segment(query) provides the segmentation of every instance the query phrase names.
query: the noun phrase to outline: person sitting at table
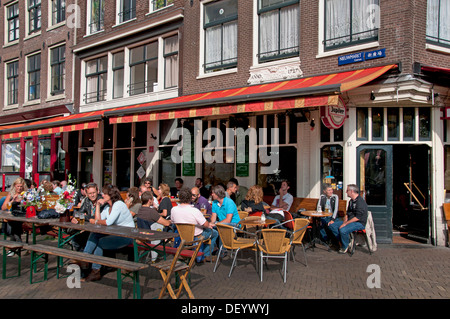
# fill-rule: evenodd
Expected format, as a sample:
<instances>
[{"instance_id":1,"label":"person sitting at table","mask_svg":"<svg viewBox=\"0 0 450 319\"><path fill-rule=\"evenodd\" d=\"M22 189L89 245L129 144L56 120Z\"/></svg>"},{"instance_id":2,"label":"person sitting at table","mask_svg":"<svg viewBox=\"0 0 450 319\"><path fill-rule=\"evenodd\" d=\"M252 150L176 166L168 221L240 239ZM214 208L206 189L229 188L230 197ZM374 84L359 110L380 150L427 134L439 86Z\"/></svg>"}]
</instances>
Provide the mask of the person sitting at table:
<instances>
[{"instance_id":1,"label":"person sitting at table","mask_svg":"<svg viewBox=\"0 0 450 319\"><path fill-rule=\"evenodd\" d=\"M249 213L249 216L261 216L265 211L263 199L263 191L262 187L258 185L254 185L249 189L244 200L242 201L241 206L240 205L242 211L245 211Z\"/></svg>"},{"instance_id":2,"label":"person sitting at table","mask_svg":"<svg viewBox=\"0 0 450 319\"><path fill-rule=\"evenodd\" d=\"M63 191L63 190L60 186L60 181L56 180L54 180L52 181L53 187L53 192L57 194L58 195L60 195Z\"/></svg>"},{"instance_id":3,"label":"person sitting at table","mask_svg":"<svg viewBox=\"0 0 450 319\"><path fill-rule=\"evenodd\" d=\"M212 188L212 197L213 201L212 208L211 223L214 224L217 222L220 222L228 225L235 226L239 223L240 219L237 208L233 200L226 197L226 191L221 185L217 185Z\"/></svg>"},{"instance_id":4,"label":"person sitting at table","mask_svg":"<svg viewBox=\"0 0 450 319\"><path fill-rule=\"evenodd\" d=\"M366 229L365 228L368 216L368 209L367 204L364 199L360 196L358 187L354 184L348 184L346 192L348 197L350 197L347 209L347 213L341 221L341 219L331 220L328 224L329 228L335 237L340 240L341 246L339 253L344 254L347 252L349 243L349 235L354 231Z\"/></svg>"},{"instance_id":5,"label":"person sitting at table","mask_svg":"<svg viewBox=\"0 0 450 319\"><path fill-rule=\"evenodd\" d=\"M290 208L293 202L293 196L289 192L290 185L289 181L285 180L281 182L281 186L279 190L279 194L275 197L270 208L270 213L266 216L269 218L275 219L280 222L284 222L284 211L289 211Z\"/></svg>"},{"instance_id":6,"label":"person sitting at table","mask_svg":"<svg viewBox=\"0 0 450 319\"><path fill-rule=\"evenodd\" d=\"M148 187L144 185L141 185L139 188L139 198L144 192L149 191L152 193L153 197L153 203L152 205L156 208L158 208L159 204L157 199L154 193L153 194L153 189L152 187Z\"/></svg>"},{"instance_id":7,"label":"person sitting at table","mask_svg":"<svg viewBox=\"0 0 450 319\"><path fill-rule=\"evenodd\" d=\"M105 226L115 225L134 228L135 224L132 216L127 206L123 201L118 188L113 185L107 185L102 188L103 198L97 201L95 212L95 216L88 221L92 224L97 224ZM103 250L117 250L126 247L134 242L131 238L107 235L98 233L90 233L84 252L99 256L103 256ZM90 273L85 279L85 281L95 281L100 280L102 276L101 271L101 265L97 264L92 264L92 269ZM104 206L103 210L100 209L103 204Z\"/></svg>"},{"instance_id":8,"label":"person sitting at table","mask_svg":"<svg viewBox=\"0 0 450 319\"><path fill-rule=\"evenodd\" d=\"M152 184L152 179L150 178L145 178L142 184L144 186L148 189L152 189L150 190L152 191L154 196L158 201L159 203L160 198L158 189L154 188Z\"/></svg>"},{"instance_id":9,"label":"person sitting at table","mask_svg":"<svg viewBox=\"0 0 450 319\"><path fill-rule=\"evenodd\" d=\"M214 250L215 243L218 237L218 231L213 228L214 224L207 221L199 209L191 206L191 201L193 197L193 193L187 188L182 188L179 193L179 205L173 208L172 211L171 219L174 224L195 224L194 237L203 236L205 240L211 238L211 245L204 245L203 252L205 257L205 261L211 261L211 251ZM198 188L195 187L197 192L198 194Z\"/></svg>"},{"instance_id":10,"label":"person sitting at table","mask_svg":"<svg viewBox=\"0 0 450 319\"><path fill-rule=\"evenodd\" d=\"M79 190L76 193L74 197L74 208L79 208L83 199L86 198L86 188L87 184L86 183L82 183Z\"/></svg>"},{"instance_id":11,"label":"person sitting at table","mask_svg":"<svg viewBox=\"0 0 450 319\"><path fill-rule=\"evenodd\" d=\"M330 184L326 183L323 186L323 194L321 194L317 203L317 211L327 212L325 211L332 212L332 215L327 217L321 217L321 226L320 233L325 242L329 239L327 233L329 231L328 224L331 220L335 221L338 216L339 197L335 194L333 194L333 189Z\"/></svg>"},{"instance_id":12,"label":"person sitting at table","mask_svg":"<svg viewBox=\"0 0 450 319\"><path fill-rule=\"evenodd\" d=\"M245 198L246 195L248 191L248 188L242 185L240 185L237 179L233 177L234 178L230 178L229 182L230 181L234 182L236 185L236 190L234 194L230 195L230 198L236 203L237 207L240 207L242 202Z\"/></svg>"},{"instance_id":13,"label":"person sitting at table","mask_svg":"<svg viewBox=\"0 0 450 319\"><path fill-rule=\"evenodd\" d=\"M171 212L171 210L173 206L171 199L169 198L170 194L170 186L164 183L159 184L159 192L161 197L161 201L159 204L158 212L165 218L170 218Z\"/></svg>"},{"instance_id":14,"label":"person sitting at table","mask_svg":"<svg viewBox=\"0 0 450 319\"><path fill-rule=\"evenodd\" d=\"M194 187L191 189L192 197L191 204L196 208L200 210L200 212L203 207L206 211L206 215L207 214L211 215L212 211L212 208L208 200L200 194L200 190L198 187Z\"/></svg>"},{"instance_id":15,"label":"person sitting at table","mask_svg":"<svg viewBox=\"0 0 450 319\"><path fill-rule=\"evenodd\" d=\"M178 193L181 189L182 188L184 183L183 179L178 177L179 178L175 178L174 183L175 181L175 187L171 187L170 190L170 192L171 196L178 197Z\"/></svg>"},{"instance_id":16,"label":"person sitting at table","mask_svg":"<svg viewBox=\"0 0 450 319\"><path fill-rule=\"evenodd\" d=\"M99 193L98 185L94 183L90 183L85 186L86 197L82 201L79 208L78 213L85 215L85 220L89 220L95 217L95 213L97 205L98 200L103 198ZM81 233L74 236L71 242L74 250L78 251L82 251L85 247L90 234L91 233L86 231ZM72 217L71 222L74 223L78 223L77 219L73 218ZM102 205L100 209L104 208Z\"/></svg>"},{"instance_id":17,"label":"person sitting at table","mask_svg":"<svg viewBox=\"0 0 450 319\"><path fill-rule=\"evenodd\" d=\"M136 215L138 211L142 204L141 203L141 199L139 195L139 189L136 187L131 187L127 192L127 197L125 202L132 215L136 223Z\"/></svg>"},{"instance_id":18,"label":"person sitting at table","mask_svg":"<svg viewBox=\"0 0 450 319\"><path fill-rule=\"evenodd\" d=\"M209 189L204 186L204 184L203 179L199 177L199 178L196 179L195 183L195 187L197 187L199 189L200 195L207 199L209 199L210 193Z\"/></svg>"},{"instance_id":19,"label":"person sitting at table","mask_svg":"<svg viewBox=\"0 0 450 319\"><path fill-rule=\"evenodd\" d=\"M238 187L235 181L230 180L227 184L226 194L225 192L226 197L231 199L235 202L236 201L232 199L233 196L235 200L235 196L234 196L236 192Z\"/></svg>"},{"instance_id":20,"label":"person sitting at table","mask_svg":"<svg viewBox=\"0 0 450 319\"><path fill-rule=\"evenodd\" d=\"M170 227L171 223L170 219L165 219L153 206L153 192L147 191L141 194L141 200L142 204L138 211L137 216L137 227L142 228L151 229L151 225L154 223L158 223L166 227Z\"/></svg>"},{"instance_id":21,"label":"person sitting at table","mask_svg":"<svg viewBox=\"0 0 450 319\"><path fill-rule=\"evenodd\" d=\"M13 183L11 187L9 192L6 197L1 208L3 210L21 210L20 203L22 199L22 193L28 190L27 186L24 179L19 177ZM11 241L23 242L21 237L22 231L22 222L14 221L9 221L3 224L3 232L9 235ZM14 255L14 251L8 251L6 255L10 256Z\"/></svg>"}]
</instances>

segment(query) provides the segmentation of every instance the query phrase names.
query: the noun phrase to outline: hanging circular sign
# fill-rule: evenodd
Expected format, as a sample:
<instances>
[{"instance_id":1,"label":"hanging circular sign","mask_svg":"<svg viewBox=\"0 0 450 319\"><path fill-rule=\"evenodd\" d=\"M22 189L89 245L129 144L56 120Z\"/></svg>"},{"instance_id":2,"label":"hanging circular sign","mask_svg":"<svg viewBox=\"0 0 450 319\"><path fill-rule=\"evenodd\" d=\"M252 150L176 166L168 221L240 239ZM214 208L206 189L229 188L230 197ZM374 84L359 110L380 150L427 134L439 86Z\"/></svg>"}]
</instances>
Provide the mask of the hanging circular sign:
<instances>
[{"instance_id":1,"label":"hanging circular sign","mask_svg":"<svg viewBox=\"0 0 450 319\"><path fill-rule=\"evenodd\" d=\"M341 127L344 123L347 115L346 111L346 107L344 103L339 96L337 105L326 105L320 107L320 114L322 123L329 129L337 129Z\"/></svg>"}]
</instances>

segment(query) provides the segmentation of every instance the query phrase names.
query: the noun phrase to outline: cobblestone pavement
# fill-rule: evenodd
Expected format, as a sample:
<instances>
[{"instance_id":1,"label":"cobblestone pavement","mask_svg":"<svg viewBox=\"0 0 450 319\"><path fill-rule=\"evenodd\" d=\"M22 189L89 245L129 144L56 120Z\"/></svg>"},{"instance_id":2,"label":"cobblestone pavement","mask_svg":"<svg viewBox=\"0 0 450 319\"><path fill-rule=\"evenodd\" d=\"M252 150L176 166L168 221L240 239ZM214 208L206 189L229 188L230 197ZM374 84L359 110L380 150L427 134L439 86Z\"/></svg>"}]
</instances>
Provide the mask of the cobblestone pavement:
<instances>
[{"instance_id":1,"label":"cobblestone pavement","mask_svg":"<svg viewBox=\"0 0 450 319\"><path fill-rule=\"evenodd\" d=\"M421 244L394 244L390 245L379 245L377 251L370 256L364 247L358 247L353 256L341 255L334 251L327 251L320 246L306 252L308 267L304 266L304 257L300 246L296 248L296 262L289 261L287 282L283 283L281 269L281 260L269 260L268 269L264 267L264 277L262 283L255 270L254 253L248 252L239 256L237 266L229 279L228 275L232 259L226 256L214 274L214 263L206 263L195 266L191 273L191 287L196 299L225 299L229 300L256 299L261 300L278 299L450 299L450 249L446 247L437 247ZM68 288L67 278L56 279L56 258L50 255L49 279L44 282L29 284L30 255L24 255L22 259L22 276L0 281L0 300L15 299L117 299L117 281L115 272L108 273L98 282L81 283L81 288ZM162 282L160 274L151 266L150 269L141 273L142 299L154 299L158 295ZM11 276L16 270L17 257L8 258L7 272ZM124 282L123 299L133 299L131 283ZM46 239L46 244L55 245L57 241ZM35 274L35 280L42 278L42 274ZM187 298L186 293L181 298Z\"/></svg>"}]
</instances>

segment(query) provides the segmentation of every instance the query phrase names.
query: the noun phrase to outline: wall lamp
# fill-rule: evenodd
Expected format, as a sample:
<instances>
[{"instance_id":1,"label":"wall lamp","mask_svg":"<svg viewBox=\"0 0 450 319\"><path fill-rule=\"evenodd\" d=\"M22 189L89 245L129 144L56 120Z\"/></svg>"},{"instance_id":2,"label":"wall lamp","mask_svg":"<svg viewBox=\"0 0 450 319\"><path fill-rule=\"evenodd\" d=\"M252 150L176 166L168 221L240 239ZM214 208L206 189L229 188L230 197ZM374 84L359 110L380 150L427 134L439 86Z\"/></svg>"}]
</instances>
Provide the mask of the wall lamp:
<instances>
[{"instance_id":1,"label":"wall lamp","mask_svg":"<svg viewBox=\"0 0 450 319\"><path fill-rule=\"evenodd\" d=\"M152 134L154 133L151 133L150 137L155 140L158 138Z\"/></svg>"},{"instance_id":2,"label":"wall lamp","mask_svg":"<svg viewBox=\"0 0 450 319\"><path fill-rule=\"evenodd\" d=\"M375 96L373 90L370 95L370 100L373 100L371 101L375 100Z\"/></svg>"}]
</instances>

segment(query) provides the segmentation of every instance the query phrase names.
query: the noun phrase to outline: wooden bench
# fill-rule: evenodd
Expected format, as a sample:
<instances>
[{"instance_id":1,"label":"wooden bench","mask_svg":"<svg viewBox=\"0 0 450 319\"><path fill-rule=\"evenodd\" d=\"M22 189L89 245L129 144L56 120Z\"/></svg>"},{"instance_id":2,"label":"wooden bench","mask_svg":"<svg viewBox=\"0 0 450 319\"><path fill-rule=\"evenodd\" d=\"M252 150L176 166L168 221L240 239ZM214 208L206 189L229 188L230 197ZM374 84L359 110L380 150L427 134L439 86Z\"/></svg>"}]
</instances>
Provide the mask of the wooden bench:
<instances>
[{"instance_id":1,"label":"wooden bench","mask_svg":"<svg viewBox=\"0 0 450 319\"><path fill-rule=\"evenodd\" d=\"M301 209L310 210L316 210L318 201L320 199L316 198L304 198L294 197L294 200L292 205L291 206L289 211L291 214L296 213ZM339 217L343 217L346 215L347 201L345 200L339 200L338 215ZM267 204L271 205L275 196L264 196L264 200Z\"/></svg>"},{"instance_id":2,"label":"wooden bench","mask_svg":"<svg viewBox=\"0 0 450 319\"><path fill-rule=\"evenodd\" d=\"M156 244L146 243L145 245L149 247L149 248L144 247L146 246L139 245L139 250L149 250L151 249L155 251L160 255L164 255L163 256L165 260L164 252L166 254L172 255L175 255L177 251L177 248L168 246L161 246L161 244ZM180 256L184 258L191 258L193 253L193 251L188 249L181 251ZM204 253L199 251L197 255L197 257L203 256Z\"/></svg>"},{"instance_id":3,"label":"wooden bench","mask_svg":"<svg viewBox=\"0 0 450 319\"><path fill-rule=\"evenodd\" d=\"M3 247L2 264L2 279L12 278L17 277L19 277L21 273L21 251L23 248L24 244L20 242L10 241L4 240L0 240L0 246ZM18 271L17 275L6 277L6 265L8 256L7 255L7 249L12 250L12 249L16 250L16 252L18 256Z\"/></svg>"},{"instance_id":4,"label":"wooden bench","mask_svg":"<svg viewBox=\"0 0 450 319\"><path fill-rule=\"evenodd\" d=\"M96 256L96 255L59 248L47 245L36 244L34 245L24 245L24 249L40 254L42 254L36 258L32 257L32 261L30 275L30 283L32 283L33 267L42 256L45 256L44 282L47 278L48 262L48 255L53 255L59 257L72 259L89 263L94 263L117 269L118 297L120 300L122 296L122 276L129 277L133 280L133 290L135 298L140 298L139 271L149 267L149 265L147 264L107 257L103 256ZM122 274L121 269L131 273L127 274Z\"/></svg>"}]
</instances>

